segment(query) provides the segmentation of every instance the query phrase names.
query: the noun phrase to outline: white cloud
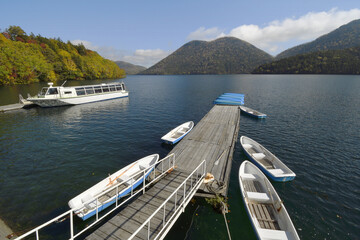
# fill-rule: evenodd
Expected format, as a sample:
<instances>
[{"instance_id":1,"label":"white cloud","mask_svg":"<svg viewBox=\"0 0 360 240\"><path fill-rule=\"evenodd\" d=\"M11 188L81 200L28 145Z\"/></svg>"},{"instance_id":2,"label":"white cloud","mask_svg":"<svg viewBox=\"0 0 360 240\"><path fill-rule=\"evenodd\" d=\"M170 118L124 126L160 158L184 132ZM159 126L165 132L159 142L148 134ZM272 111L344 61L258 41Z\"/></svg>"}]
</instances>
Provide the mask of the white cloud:
<instances>
[{"instance_id":1,"label":"white cloud","mask_svg":"<svg viewBox=\"0 0 360 240\"><path fill-rule=\"evenodd\" d=\"M203 39L208 35L209 40L224 36L232 36L249 42L254 45L271 53L277 53L295 45L314 40L318 37L331 31L353 20L360 18L360 9L353 9L346 11L335 8L325 12L311 12L298 18L288 18L281 21L278 20L270 22L263 27L256 25L242 25L233 29L228 33L220 32L216 32L217 28L211 28L209 29L201 28L189 34L188 38L195 36L203 37ZM217 34L216 38L213 36Z\"/></svg>"},{"instance_id":2,"label":"white cloud","mask_svg":"<svg viewBox=\"0 0 360 240\"><path fill-rule=\"evenodd\" d=\"M134 52L127 51L114 48L115 47L99 46L93 45L91 42L83 40L72 40L71 42L75 45L82 43L86 48L97 52L103 57L115 61L119 61L117 60L125 61L130 63L147 67L150 67L170 54L171 52L158 49L139 49Z\"/></svg>"},{"instance_id":3,"label":"white cloud","mask_svg":"<svg viewBox=\"0 0 360 240\"><path fill-rule=\"evenodd\" d=\"M169 55L172 52L162 50L160 49L147 49L145 50L143 49L139 49L135 51L133 55L124 56L123 59L124 61L143 66L148 67L149 67L153 65Z\"/></svg>"},{"instance_id":4,"label":"white cloud","mask_svg":"<svg viewBox=\"0 0 360 240\"><path fill-rule=\"evenodd\" d=\"M215 39L223 35L222 31L216 27L211 28L207 29L205 27L201 27L199 28L193 32L188 35L187 40L205 40L207 41Z\"/></svg>"}]
</instances>

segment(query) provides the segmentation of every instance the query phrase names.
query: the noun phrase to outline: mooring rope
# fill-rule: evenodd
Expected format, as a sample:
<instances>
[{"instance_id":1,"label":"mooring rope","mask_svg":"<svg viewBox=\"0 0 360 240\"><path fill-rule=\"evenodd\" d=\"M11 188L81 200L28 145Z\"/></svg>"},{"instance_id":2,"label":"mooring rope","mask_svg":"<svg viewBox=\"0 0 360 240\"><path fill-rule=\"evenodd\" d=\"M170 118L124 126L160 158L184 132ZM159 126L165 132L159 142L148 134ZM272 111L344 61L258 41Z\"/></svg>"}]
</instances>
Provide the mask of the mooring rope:
<instances>
[{"instance_id":1,"label":"mooring rope","mask_svg":"<svg viewBox=\"0 0 360 240\"><path fill-rule=\"evenodd\" d=\"M226 213L228 213L228 209L226 204L219 196L219 195L224 188L226 188L226 184L225 182L221 182L215 179L211 182L207 184L206 185L207 189L211 192L215 194L217 199L221 202L220 210L223 215L226 226L229 239L230 240L231 240L231 236L229 228L226 217ZM216 183L218 187L217 188L213 187L214 182Z\"/></svg>"}]
</instances>

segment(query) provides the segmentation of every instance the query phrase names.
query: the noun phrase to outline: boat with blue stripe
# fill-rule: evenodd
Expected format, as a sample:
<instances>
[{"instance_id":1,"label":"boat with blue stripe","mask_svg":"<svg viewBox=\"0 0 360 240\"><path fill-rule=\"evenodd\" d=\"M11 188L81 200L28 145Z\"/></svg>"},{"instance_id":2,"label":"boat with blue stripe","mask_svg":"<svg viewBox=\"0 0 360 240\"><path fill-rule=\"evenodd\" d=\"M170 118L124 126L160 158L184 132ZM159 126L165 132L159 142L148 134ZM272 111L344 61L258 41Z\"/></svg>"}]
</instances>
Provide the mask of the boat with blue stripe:
<instances>
[{"instance_id":1,"label":"boat with blue stripe","mask_svg":"<svg viewBox=\"0 0 360 240\"><path fill-rule=\"evenodd\" d=\"M68 202L69 207L74 210L74 213L83 220L86 220L91 217L115 203L117 199L124 197L140 185L149 175L154 169L155 164L159 161L159 154L153 154L138 160L130 164L111 175L87 190L76 196Z\"/></svg>"},{"instance_id":2,"label":"boat with blue stripe","mask_svg":"<svg viewBox=\"0 0 360 240\"><path fill-rule=\"evenodd\" d=\"M173 129L161 138L161 139L164 143L171 144L175 144L181 140L183 138L192 130L194 126L194 122L193 121L189 121L180 125Z\"/></svg>"},{"instance_id":3,"label":"boat with blue stripe","mask_svg":"<svg viewBox=\"0 0 360 240\"><path fill-rule=\"evenodd\" d=\"M281 161L272 153L260 144L254 140L245 136L240 137L240 142L243 148L245 153L253 163L263 171L268 177L274 181L281 182L291 181L295 178L296 174Z\"/></svg>"},{"instance_id":4,"label":"boat with blue stripe","mask_svg":"<svg viewBox=\"0 0 360 240\"><path fill-rule=\"evenodd\" d=\"M244 106L240 106L241 111L246 114L256 118L265 118L268 116L265 114L260 112Z\"/></svg>"}]
</instances>

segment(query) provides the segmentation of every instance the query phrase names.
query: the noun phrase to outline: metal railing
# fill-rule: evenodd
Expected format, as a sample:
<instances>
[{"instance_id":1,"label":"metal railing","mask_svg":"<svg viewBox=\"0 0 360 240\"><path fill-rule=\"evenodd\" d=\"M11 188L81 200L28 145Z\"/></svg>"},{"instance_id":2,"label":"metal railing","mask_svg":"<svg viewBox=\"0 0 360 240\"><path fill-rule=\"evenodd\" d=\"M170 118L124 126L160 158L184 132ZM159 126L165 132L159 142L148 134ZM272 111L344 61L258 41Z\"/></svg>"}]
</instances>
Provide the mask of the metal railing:
<instances>
[{"instance_id":1,"label":"metal railing","mask_svg":"<svg viewBox=\"0 0 360 240\"><path fill-rule=\"evenodd\" d=\"M147 234L147 239L163 239L170 228L174 223L182 212L184 212L187 205L197 191L204 179L206 174L206 162L204 159L195 169L177 188L153 213L130 237L129 239L133 239L141 230L146 228ZM151 221L157 214L161 215L162 220L160 224L162 228L155 237L153 236L155 233L151 231ZM170 207L172 209L166 214L167 210L165 210ZM186 189L188 185L190 188ZM169 200L175 200L172 202ZM155 228L159 226L159 223ZM168 215L168 217L165 216Z\"/></svg>"},{"instance_id":2,"label":"metal railing","mask_svg":"<svg viewBox=\"0 0 360 240\"><path fill-rule=\"evenodd\" d=\"M156 163L141 171L137 173L130 175L129 178L117 184L98 195L87 201L83 203L85 207L85 205L89 203L96 202L96 220L74 235L74 223L73 216L76 215L76 210L71 209L64 213L35 228L28 232L16 238L18 240L22 239L28 236L35 234L36 240L40 239L39 235L39 231L45 227L53 223L60 222L65 218L70 218L70 238L71 240L76 238L113 212L117 209L122 206L133 198L137 195L142 192L144 194L148 186L156 181L170 171L175 168L175 155L174 153L160 160ZM115 207L99 217L99 208L105 203L100 203L99 199L103 196L109 193L114 190L116 188L116 193L111 200L115 198ZM136 179L135 181L131 181L131 187L130 196L126 197L126 199L119 204L119 194L122 194L119 191L119 187L129 181L129 179ZM147 173L149 169L153 169L152 173L153 177L151 181L147 182L145 181ZM134 186L140 178L139 176L143 177L142 187L135 190ZM156 177L156 171L161 173Z\"/></svg>"}]
</instances>

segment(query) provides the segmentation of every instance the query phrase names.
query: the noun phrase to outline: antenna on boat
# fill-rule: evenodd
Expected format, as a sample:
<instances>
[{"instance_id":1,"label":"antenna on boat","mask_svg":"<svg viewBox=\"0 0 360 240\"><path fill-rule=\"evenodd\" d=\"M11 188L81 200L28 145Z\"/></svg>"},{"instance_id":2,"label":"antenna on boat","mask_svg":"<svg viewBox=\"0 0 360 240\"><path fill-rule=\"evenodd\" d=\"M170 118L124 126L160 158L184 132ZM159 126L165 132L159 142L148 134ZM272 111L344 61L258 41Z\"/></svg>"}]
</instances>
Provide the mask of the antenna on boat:
<instances>
[{"instance_id":1,"label":"antenna on boat","mask_svg":"<svg viewBox=\"0 0 360 240\"><path fill-rule=\"evenodd\" d=\"M64 86L67 81L66 79L63 84L62 83L61 87Z\"/></svg>"}]
</instances>

